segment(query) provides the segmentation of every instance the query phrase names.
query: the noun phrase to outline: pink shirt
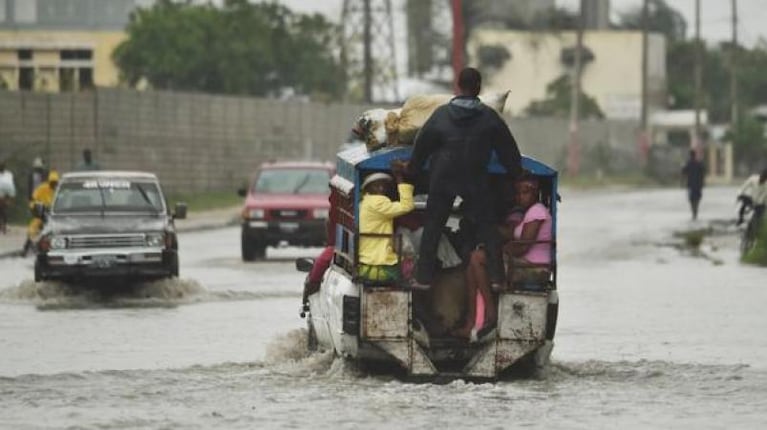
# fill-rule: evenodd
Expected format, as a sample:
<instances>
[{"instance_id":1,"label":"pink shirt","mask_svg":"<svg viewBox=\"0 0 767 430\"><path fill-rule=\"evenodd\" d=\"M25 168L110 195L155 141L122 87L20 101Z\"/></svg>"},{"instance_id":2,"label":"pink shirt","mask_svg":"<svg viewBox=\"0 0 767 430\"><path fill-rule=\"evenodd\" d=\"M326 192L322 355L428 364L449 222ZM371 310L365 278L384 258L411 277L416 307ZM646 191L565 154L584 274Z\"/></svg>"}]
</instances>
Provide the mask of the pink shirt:
<instances>
[{"instance_id":1,"label":"pink shirt","mask_svg":"<svg viewBox=\"0 0 767 430\"><path fill-rule=\"evenodd\" d=\"M541 203L536 203L526 211L523 220L514 228L514 239L520 239L524 225L532 221L543 220L538 232L537 241L547 241L544 243L536 243L532 245L526 254L521 257L532 263L539 264L547 264L551 262L551 254L552 222L550 214L547 208Z\"/></svg>"}]
</instances>

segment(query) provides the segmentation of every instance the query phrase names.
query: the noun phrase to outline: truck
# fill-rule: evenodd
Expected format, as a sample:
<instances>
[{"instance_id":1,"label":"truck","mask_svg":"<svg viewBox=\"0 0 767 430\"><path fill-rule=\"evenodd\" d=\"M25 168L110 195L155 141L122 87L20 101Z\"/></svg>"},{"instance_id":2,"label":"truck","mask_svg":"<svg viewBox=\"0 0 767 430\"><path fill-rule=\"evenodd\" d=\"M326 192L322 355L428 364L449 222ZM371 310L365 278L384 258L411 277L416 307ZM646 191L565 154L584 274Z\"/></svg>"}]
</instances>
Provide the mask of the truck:
<instances>
[{"instance_id":1,"label":"truck","mask_svg":"<svg viewBox=\"0 0 767 430\"><path fill-rule=\"evenodd\" d=\"M497 302L497 325L490 331L472 342L446 335L449 327L428 327L419 319L423 309L440 316L445 325L449 313L464 312L464 288L432 288L428 292L414 291L401 282L371 283L357 274L358 261L360 186L367 173L389 171L392 160L409 160L412 147L387 147L370 153L365 147L356 147L340 152L337 156L336 173L330 182L331 192L330 217L335 237L331 262L324 274L319 289L308 294L302 314L306 317L309 346L334 352L338 356L365 363L395 365L410 377L431 379L445 377L494 380L515 369L531 373L547 365L553 346L558 310L556 243L556 224L558 196L558 174L556 170L530 157L522 156L522 167L536 177L541 185L537 199L547 207L552 217L551 263L536 269L538 276L525 282L511 282L495 295ZM494 156L487 167L494 183L503 183L506 172ZM425 188L417 184L415 190L416 214L423 214L428 196ZM307 272L313 268L314 260L305 258L296 260L296 269ZM451 217L453 225L460 225L460 210L456 209ZM394 231L393 243L402 243L402 238ZM462 278L459 266L457 276L458 284Z\"/></svg>"}]
</instances>

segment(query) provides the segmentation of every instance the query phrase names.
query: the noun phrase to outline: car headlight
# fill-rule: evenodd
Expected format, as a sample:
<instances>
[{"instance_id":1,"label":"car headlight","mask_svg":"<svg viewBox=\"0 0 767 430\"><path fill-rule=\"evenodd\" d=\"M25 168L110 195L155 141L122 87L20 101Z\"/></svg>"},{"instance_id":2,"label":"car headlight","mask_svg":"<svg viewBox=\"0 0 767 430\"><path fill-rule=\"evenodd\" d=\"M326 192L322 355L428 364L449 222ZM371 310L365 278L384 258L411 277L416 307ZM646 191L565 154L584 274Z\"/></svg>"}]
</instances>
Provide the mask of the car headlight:
<instances>
[{"instance_id":1,"label":"car headlight","mask_svg":"<svg viewBox=\"0 0 767 430\"><path fill-rule=\"evenodd\" d=\"M314 209L312 213L313 214L313 218L320 219L327 219L329 216L329 209Z\"/></svg>"},{"instance_id":2,"label":"car headlight","mask_svg":"<svg viewBox=\"0 0 767 430\"><path fill-rule=\"evenodd\" d=\"M146 242L147 246L154 247L160 247L165 245L164 235L161 233L150 233L146 235Z\"/></svg>"},{"instance_id":3,"label":"car headlight","mask_svg":"<svg viewBox=\"0 0 767 430\"><path fill-rule=\"evenodd\" d=\"M250 219L259 219L264 218L265 212L263 209L250 209L248 213Z\"/></svg>"},{"instance_id":4,"label":"car headlight","mask_svg":"<svg viewBox=\"0 0 767 430\"><path fill-rule=\"evenodd\" d=\"M50 238L50 249L63 249L67 247L67 241L65 237L59 236L54 236Z\"/></svg>"}]
</instances>

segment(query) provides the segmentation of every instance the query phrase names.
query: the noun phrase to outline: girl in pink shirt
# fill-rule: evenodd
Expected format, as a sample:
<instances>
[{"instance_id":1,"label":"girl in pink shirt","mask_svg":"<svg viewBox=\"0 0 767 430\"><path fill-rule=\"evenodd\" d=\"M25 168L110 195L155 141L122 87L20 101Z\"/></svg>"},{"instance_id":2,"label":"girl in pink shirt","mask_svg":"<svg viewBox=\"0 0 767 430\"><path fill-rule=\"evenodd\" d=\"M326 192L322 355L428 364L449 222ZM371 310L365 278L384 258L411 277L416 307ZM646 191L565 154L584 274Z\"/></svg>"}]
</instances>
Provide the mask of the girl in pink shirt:
<instances>
[{"instance_id":1,"label":"girl in pink shirt","mask_svg":"<svg viewBox=\"0 0 767 430\"><path fill-rule=\"evenodd\" d=\"M533 177L527 177L516 183L516 192L517 202L525 211L522 218L513 228L510 240L504 247L505 252L518 261L526 263L545 265L551 263L552 220L548 208L538 201L539 182Z\"/></svg>"}]
</instances>

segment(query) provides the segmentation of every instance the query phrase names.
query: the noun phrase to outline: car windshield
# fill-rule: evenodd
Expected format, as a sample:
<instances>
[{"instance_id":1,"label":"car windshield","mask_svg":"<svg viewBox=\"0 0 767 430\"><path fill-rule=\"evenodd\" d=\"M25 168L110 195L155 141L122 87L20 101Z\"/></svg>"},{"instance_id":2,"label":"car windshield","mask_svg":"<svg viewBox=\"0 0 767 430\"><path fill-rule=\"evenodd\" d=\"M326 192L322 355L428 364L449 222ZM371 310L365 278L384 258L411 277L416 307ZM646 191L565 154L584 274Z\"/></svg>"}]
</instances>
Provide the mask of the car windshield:
<instances>
[{"instance_id":1,"label":"car windshield","mask_svg":"<svg viewBox=\"0 0 767 430\"><path fill-rule=\"evenodd\" d=\"M158 186L155 182L130 180L126 179L82 179L84 180L67 181L60 184L57 196L53 206L53 212L114 211L145 212L163 212L163 199Z\"/></svg>"},{"instance_id":2,"label":"car windshield","mask_svg":"<svg viewBox=\"0 0 767 430\"><path fill-rule=\"evenodd\" d=\"M273 194L320 194L327 193L329 189L328 184L330 177L329 173L327 169L309 169L295 168L275 169L271 168L262 170L259 175L254 187L256 193Z\"/></svg>"}]
</instances>

